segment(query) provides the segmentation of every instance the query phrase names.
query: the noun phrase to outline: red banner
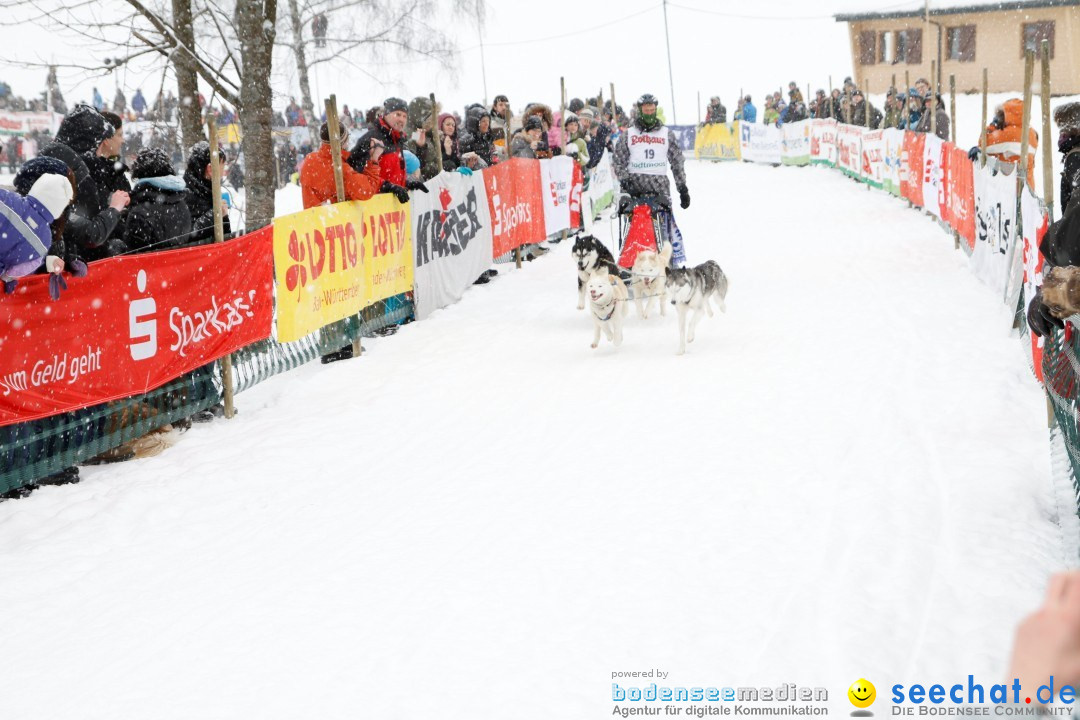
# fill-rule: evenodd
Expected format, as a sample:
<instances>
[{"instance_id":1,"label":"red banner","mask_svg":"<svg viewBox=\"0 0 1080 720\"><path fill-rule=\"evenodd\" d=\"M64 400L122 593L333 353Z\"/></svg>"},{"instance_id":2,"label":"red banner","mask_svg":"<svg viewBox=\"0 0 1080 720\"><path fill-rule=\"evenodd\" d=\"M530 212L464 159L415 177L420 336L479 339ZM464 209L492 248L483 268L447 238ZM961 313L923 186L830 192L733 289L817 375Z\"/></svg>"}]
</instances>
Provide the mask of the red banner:
<instances>
[{"instance_id":1,"label":"red banner","mask_svg":"<svg viewBox=\"0 0 1080 720\"><path fill-rule=\"evenodd\" d=\"M92 264L86 278L71 278L59 301L50 300L46 274L22 279L14 295L0 296L0 425L32 420L146 392L244 346L269 337L273 315L272 226L223 244L107 259Z\"/></svg>"},{"instance_id":2,"label":"red banner","mask_svg":"<svg viewBox=\"0 0 1080 720\"><path fill-rule=\"evenodd\" d=\"M924 203L922 189L925 138L924 134L907 131L905 134L902 161L906 169L906 173L902 173L901 191L903 196L919 207L923 207Z\"/></svg>"},{"instance_id":3,"label":"red banner","mask_svg":"<svg viewBox=\"0 0 1080 720\"><path fill-rule=\"evenodd\" d=\"M540 242L546 238L545 222L541 197L542 186L539 160L516 158L482 171L492 223L493 241L493 257L499 257L524 244Z\"/></svg>"},{"instance_id":4,"label":"red banner","mask_svg":"<svg viewBox=\"0 0 1080 720\"><path fill-rule=\"evenodd\" d=\"M966 241L971 249L975 247L975 204L974 181L974 166L967 153L960 148L952 148L952 161L949 172L951 201L950 206L950 222L952 226Z\"/></svg>"},{"instance_id":5,"label":"red banner","mask_svg":"<svg viewBox=\"0 0 1080 720\"><path fill-rule=\"evenodd\" d=\"M574 229L582 226L581 213L584 176L580 164L575 161L573 168L572 184L570 196L570 228Z\"/></svg>"}]
</instances>

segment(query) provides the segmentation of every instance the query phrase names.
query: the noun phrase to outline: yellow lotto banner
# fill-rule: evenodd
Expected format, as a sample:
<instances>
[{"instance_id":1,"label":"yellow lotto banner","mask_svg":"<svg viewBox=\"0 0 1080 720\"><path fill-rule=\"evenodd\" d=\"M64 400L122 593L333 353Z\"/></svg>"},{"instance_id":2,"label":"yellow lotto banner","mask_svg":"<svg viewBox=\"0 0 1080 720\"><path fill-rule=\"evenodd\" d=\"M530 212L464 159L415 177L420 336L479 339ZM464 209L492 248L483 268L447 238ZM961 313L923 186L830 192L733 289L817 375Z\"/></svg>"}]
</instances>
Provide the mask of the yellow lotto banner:
<instances>
[{"instance_id":1,"label":"yellow lotto banner","mask_svg":"<svg viewBox=\"0 0 1080 720\"><path fill-rule=\"evenodd\" d=\"M367 235L364 226L364 202L348 202L313 208L297 213L276 218L274 222L274 259L277 288L277 340L284 343L297 340L331 323L359 313L366 300L371 252L361 240L361 234Z\"/></svg>"},{"instance_id":2,"label":"yellow lotto banner","mask_svg":"<svg viewBox=\"0 0 1080 720\"><path fill-rule=\"evenodd\" d=\"M698 129L695 141L695 157L702 159L737 160L741 159L738 123L732 125L721 123L717 124L707 124Z\"/></svg>"},{"instance_id":3,"label":"yellow lotto banner","mask_svg":"<svg viewBox=\"0 0 1080 720\"><path fill-rule=\"evenodd\" d=\"M411 234L412 224L409 204L402 204L392 195L387 193L377 195L363 203L363 254L365 258L366 286L365 305L413 290L414 265Z\"/></svg>"}]
</instances>

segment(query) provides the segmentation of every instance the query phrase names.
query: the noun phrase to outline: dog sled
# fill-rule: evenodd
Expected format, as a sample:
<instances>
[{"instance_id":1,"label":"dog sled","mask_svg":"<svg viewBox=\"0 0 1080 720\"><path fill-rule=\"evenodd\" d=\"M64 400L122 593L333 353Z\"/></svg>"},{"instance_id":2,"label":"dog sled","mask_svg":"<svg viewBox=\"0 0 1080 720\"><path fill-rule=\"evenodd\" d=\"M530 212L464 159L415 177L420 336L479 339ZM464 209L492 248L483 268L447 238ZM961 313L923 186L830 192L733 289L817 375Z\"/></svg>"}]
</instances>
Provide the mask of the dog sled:
<instances>
[{"instance_id":1,"label":"dog sled","mask_svg":"<svg viewBox=\"0 0 1080 720\"><path fill-rule=\"evenodd\" d=\"M633 196L621 194L618 206L619 228L619 250L618 263L619 267L628 270L632 267L637 256L640 252L648 250L660 253L668 244L672 244L672 266L685 263L682 246L682 238L672 214L670 199L656 195Z\"/></svg>"}]
</instances>

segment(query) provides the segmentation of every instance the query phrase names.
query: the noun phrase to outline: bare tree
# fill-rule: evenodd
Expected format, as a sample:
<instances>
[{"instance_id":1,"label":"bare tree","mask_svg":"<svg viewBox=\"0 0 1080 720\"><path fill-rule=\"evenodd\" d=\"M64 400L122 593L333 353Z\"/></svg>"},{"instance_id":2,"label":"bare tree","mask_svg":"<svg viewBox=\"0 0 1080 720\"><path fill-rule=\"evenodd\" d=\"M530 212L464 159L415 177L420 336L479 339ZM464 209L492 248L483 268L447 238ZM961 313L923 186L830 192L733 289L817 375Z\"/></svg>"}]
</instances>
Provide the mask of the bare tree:
<instances>
[{"instance_id":1,"label":"bare tree","mask_svg":"<svg viewBox=\"0 0 1080 720\"><path fill-rule=\"evenodd\" d=\"M446 67L451 65L457 51L457 46L450 31L456 23L439 23L439 5L433 0L289 0L288 36L279 40L279 44L289 48L296 61L302 108L309 126L314 125L317 116L310 86L310 71L315 66L333 61L349 63L360 72L370 74L362 67L365 61L378 60L388 56L401 60L417 57L428 57ZM463 19L467 24L484 22L485 0L454 0L448 10L452 20ZM325 17L332 32L324 38L325 49L321 54L312 37L305 38L304 31L319 16Z\"/></svg>"}]
</instances>

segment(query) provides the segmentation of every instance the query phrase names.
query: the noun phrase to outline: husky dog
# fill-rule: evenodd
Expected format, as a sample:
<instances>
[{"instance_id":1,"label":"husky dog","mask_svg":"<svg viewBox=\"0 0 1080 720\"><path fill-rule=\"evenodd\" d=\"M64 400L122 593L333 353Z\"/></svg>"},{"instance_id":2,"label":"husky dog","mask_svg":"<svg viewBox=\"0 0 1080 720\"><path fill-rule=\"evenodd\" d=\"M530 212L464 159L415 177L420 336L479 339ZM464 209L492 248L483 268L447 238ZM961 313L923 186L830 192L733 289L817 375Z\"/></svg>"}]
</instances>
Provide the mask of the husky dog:
<instances>
[{"instance_id":1,"label":"husky dog","mask_svg":"<svg viewBox=\"0 0 1080 720\"><path fill-rule=\"evenodd\" d=\"M728 289L728 279L715 261L708 261L693 268L675 268L667 270L667 288L672 297L672 303L677 306L680 335L679 355L685 354L686 342L693 342L696 327L704 310L710 317L714 315L709 301L715 300L717 307L723 312L727 310L725 300ZM686 318L688 309L694 309L688 332Z\"/></svg>"},{"instance_id":2,"label":"husky dog","mask_svg":"<svg viewBox=\"0 0 1080 720\"><path fill-rule=\"evenodd\" d=\"M640 251L634 262L632 270L633 279L631 287L639 316L643 319L647 319L654 301L658 302L661 316L666 316L666 274L672 254L672 246L669 242L659 253L652 251Z\"/></svg>"},{"instance_id":3,"label":"husky dog","mask_svg":"<svg viewBox=\"0 0 1080 720\"><path fill-rule=\"evenodd\" d=\"M628 290L618 274L611 274L605 266L593 271L585 285L589 298L591 312L593 316L595 332L591 346L594 350L599 346L601 331L617 347L621 345L623 337L623 322L628 310Z\"/></svg>"},{"instance_id":4,"label":"husky dog","mask_svg":"<svg viewBox=\"0 0 1080 720\"><path fill-rule=\"evenodd\" d=\"M577 266L578 276L578 291L579 297L577 309L582 311L585 307L585 286L594 270L605 267L611 274L618 275L619 271L612 254L601 242L591 235L583 235L576 239L571 251Z\"/></svg>"}]
</instances>

